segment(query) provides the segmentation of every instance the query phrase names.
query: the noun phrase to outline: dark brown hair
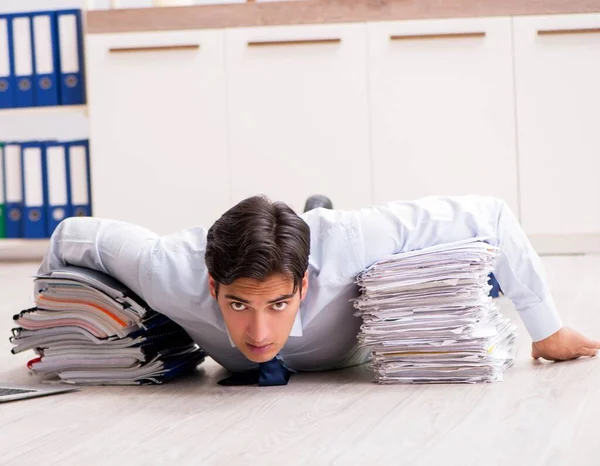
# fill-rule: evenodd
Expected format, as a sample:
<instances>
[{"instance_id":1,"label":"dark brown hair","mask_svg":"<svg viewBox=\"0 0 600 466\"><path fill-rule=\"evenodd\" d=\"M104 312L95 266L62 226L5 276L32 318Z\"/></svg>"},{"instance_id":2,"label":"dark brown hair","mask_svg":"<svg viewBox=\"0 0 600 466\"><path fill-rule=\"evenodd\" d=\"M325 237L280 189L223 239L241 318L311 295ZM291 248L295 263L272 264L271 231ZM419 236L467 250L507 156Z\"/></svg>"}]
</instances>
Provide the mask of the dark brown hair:
<instances>
[{"instance_id":1,"label":"dark brown hair","mask_svg":"<svg viewBox=\"0 0 600 466\"><path fill-rule=\"evenodd\" d=\"M254 196L240 202L222 215L208 231L205 261L209 272L215 280L217 288L220 283L228 285L239 278L267 279L271 275L282 273L293 279L294 286L293 293L301 286L302 279L307 269L310 249L310 231L308 225L284 202L271 202L266 196Z\"/></svg>"}]
</instances>

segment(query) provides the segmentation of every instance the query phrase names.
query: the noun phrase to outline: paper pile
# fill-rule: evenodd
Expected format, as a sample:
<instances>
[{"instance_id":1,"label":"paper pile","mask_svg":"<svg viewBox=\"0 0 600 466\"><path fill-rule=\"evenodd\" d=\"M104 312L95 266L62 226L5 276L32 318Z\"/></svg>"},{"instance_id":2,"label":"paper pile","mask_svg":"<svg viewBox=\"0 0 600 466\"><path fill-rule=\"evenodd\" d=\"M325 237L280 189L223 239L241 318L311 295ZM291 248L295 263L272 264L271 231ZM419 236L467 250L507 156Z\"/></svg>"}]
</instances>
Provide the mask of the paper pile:
<instances>
[{"instance_id":1,"label":"paper pile","mask_svg":"<svg viewBox=\"0 0 600 466\"><path fill-rule=\"evenodd\" d=\"M13 354L32 349L40 356L28 362L28 367L34 373L43 374L49 380L57 378L64 382L83 385L134 384L163 383L181 374L191 371L204 360L204 353L179 325L152 310L137 296L121 284L102 273L78 267L67 267L44 276L37 276L34 282L36 307L23 311L13 318L20 327L13 329L11 340L14 346Z\"/></svg>"},{"instance_id":2,"label":"paper pile","mask_svg":"<svg viewBox=\"0 0 600 466\"><path fill-rule=\"evenodd\" d=\"M489 296L488 276L493 269L498 250L479 239L474 239L391 256L374 264L358 276L357 282L361 290L361 296L354 303L363 321L358 339L361 344L372 348L372 367L375 373L375 381L381 383L466 383L501 381L503 372L513 364L515 352L516 327L499 313L498 308Z\"/></svg>"}]
</instances>

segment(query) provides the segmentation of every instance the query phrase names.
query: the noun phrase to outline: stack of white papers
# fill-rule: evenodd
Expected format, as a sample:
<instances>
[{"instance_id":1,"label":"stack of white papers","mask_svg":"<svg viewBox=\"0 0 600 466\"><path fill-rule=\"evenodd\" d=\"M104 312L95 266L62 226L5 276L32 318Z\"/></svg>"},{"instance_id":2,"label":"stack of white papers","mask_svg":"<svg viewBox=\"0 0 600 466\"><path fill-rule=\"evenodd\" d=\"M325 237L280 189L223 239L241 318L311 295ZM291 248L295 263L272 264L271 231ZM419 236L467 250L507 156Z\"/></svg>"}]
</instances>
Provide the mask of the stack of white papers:
<instances>
[{"instance_id":1,"label":"stack of white papers","mask_svg":"<svg viewBox=\"0 0 600 466\"><path fill-rule=\"evenodd\" d=\"M354 303L363 320L359 340L360 344L372 348L372 365L377 383L467 383L501 381L503 372L513 364L515 353L516 326L500 314L496 305L489 296L488 274L493 271L498 249L489 245L481 237L468 240L395 255L377 262L358 276L357 282L362 294Z\"/></svg>"},{"instance_id":2,"label":"stack of white papers","mask_svg":"<svg viewBox=\"0 0 600 466\"><path fill-rule=\"evenodd\" d=\"M24 311L13 317L18 327L12 330L13 353L32 350L40 356L28 362L28 367L34 373L44 375L47 379L82 385L96 385L162 383L193 369L204 360L204 353L180 326L149 308L145 302L121 284L102 273L78 267L68 267L34 279L36 307Z\"/></svg>"}]
</instances>

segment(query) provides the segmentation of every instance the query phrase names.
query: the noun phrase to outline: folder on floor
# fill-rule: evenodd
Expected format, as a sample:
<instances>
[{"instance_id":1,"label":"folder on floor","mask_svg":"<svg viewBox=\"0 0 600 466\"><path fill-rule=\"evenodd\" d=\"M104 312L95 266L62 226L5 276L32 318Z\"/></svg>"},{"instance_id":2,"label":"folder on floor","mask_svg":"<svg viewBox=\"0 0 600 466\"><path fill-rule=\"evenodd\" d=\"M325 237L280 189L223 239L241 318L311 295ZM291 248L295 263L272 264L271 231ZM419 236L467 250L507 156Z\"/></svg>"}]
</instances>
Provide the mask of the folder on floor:
<instances>
[{"instance_id":1,"label":"folder on floor","mask_svg":"<svg viewBox=\"0 0 600 466\"><path fill-rule=\"evenodd\" d=\"M21 147L19 143L12 143L6 142L4 146L4 182L5 204L5 232L7 238L23 238L22 221L23 196L22 189L22 176L21 153Z\"/></svg>"},{"instance_id":2,"label":"folder on floor","mask_svg":"<svg viewBox=\"0 0 600 466\"><path fill-rule=\"evenodd\" d=\"M68 170L67 147L66 143L48 142L46 145L46 167L48 200L45 214L46 220L46 233L49 238L60 222L68 216L72 211L69 199L69 181Z\"/></svg>"},{"instance_id":3,"label":"folder on floor","mask_svg":"<svg viewBox=\"0 0 600 466\"><path fill-rule=\"evenodd\" d=\"M23 238L46 238L46 227L45 210L47 201L45 149L45 143L39 142L27 142L21 144L22 171L23 185L22 183L23 197Z\"/></svg>"},{"instance_id":4,"label":"folder on floor","mask_svg":"<svg viewBox=\"0 0 600 466\"><path fill-rule=\"evenodd\" d=\"M38 106L50 106L59 104L58 61L58 41L57 26L54 12L36 12L32 14L32 25L34 60L34 73L35 103Z\"/></svg>"},{"instance_id":5,"label":"folder on floor","mask_svg":"<svg viewBox=\"0 0 600 466\"><path fill-rule=\"evenodd\" d=\"M13 67L13 78L14 100L15 107L28 107L34 105L33 72L33 48L31 22L31 15L22 13L9 15L9 19L12 23Z\"/></svg>"},{"instance_id":6,"label":"folder on floor","mask_svg":"<svg viewBox=\"0 0 600 466\"><path fill-rule=\"evenodd\" d=\"M4 187L4 143L0 142L0 238L5 238L5 205L4 198L5 200Z\"/></svg>"},{"instance_id":7,"label":"folder on floor","mask_svg":"<svg viewBox=\"0 0 600 466\"><path fill-rule=\"evenodd\" d=\"M359 346L371 351L371 366L376 382L383 384L400 383L472 383L501 381L505 371L513 365L516 352L516 326L504 316L489 295L488 275L495 268L500 249L486 243L486 238L476 237L386 256L358 274L356 281L360 290L360 296L353 304L363 321L358 336Z\"/></svg>"},{"instance_id":8,"label":"folder on floor","mask_svg":"<svg viewBox=\"0 0 600 466\"><path fill-rule=\"evenodd\" d=\"M14 105L13 98L13 94L12 57L12 45L11 22L7 15L0 15L0 108L12 108Z\"/></svg>"},{"instance_id":9,"label":"folder on floor","mask_svg":"<svg viewBox=\"0 0 600 466\"><path fill-rule=\"evenodd\" d=\"M83 104L85 101L85 91L83 57L83 42L81 18L81 10L60 10L56 12L56 19L58 32L60 71L60 78L61 84L60 89L61 103L64 105L72 105Z\"/></svg>"},{"instance_id":10,"label":"folder on floor","mask_svg":"<svg viewBox=\"0 0 600 466\"><path fill-rule=\"evenodd\" d=\"M13 345L12 353L16 354L31 350L39 353L27 365L31 372L52 381L86 385L135 385L167 382L179 375L193 371L205 358L205 353L178 324L152 310L141 298L108 275L85 268L69 266L35 278L34 285L35 308L26 309L13 317L15 324L10 341Z\"/></svg>"},{"instance_id":11,"label":"folder on floor","mask_svg":"<svg viewBox=\"0 0 600 466\"><path fill-rule=\"evenodd\" d=\"M68 154L69 180L69 198L71 202L72 208L70 216L91 216L91 197L89 151L89 145L88 140L79 140L66 143Z\"/></svg>"}]
</instances>

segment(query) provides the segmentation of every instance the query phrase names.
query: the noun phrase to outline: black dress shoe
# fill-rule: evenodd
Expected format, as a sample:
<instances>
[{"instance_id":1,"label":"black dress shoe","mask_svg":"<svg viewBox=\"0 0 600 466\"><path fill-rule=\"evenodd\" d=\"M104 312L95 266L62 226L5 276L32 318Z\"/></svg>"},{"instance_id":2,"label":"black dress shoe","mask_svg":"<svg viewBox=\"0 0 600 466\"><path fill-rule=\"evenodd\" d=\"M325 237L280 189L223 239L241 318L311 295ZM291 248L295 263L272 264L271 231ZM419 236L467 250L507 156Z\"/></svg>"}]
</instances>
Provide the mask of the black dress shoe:
<instances>
[{"instance_id":1,"label":"black dress shoe","mask_svg":"<svg viewBox=\"0 0 600 466\"><path fill-rule=\"evenodd\" d=\"M305 204L304 211L305 212L321 207L328 209L333 209L333 205L331 200L327 197L322 195L311 195L307 200Z\"/></svg>"}]
</instances>

